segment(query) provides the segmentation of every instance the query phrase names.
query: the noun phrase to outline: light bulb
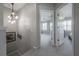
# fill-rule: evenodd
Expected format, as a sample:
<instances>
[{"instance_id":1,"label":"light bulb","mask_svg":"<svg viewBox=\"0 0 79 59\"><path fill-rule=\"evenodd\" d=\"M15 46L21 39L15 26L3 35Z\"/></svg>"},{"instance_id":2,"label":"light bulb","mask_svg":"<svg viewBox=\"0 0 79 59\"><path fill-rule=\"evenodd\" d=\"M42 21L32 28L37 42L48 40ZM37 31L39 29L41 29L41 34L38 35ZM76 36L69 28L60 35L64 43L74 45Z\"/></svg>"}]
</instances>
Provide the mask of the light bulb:
<instances>
[{"instance_id":1,"label":"light bulb","mask_svg":"<svg viewBox=\"0 0 79 59\"><path fill-rule=\"evenodd\" d=\"M15 19L18 19L18 16L15 16Z\"/></svg>"},{"instance_id":2,"label":"light bulb","mask_svg":"<svg viewBox=\"0 0 79 59\"><path fill-rule=\"evenodd\" d=\"M12 12L11 14L14 15L16 13Z\"/></svg>"},{"instance_id":3,"label":"light bulb","mask_svg":"<svg viewBox=\"0 0 79 59\"><path fill-rule=\"evenodd\" d=\"M11 16L8 16L9 19L11 19Z\"/></svg>"},{"instance_id":4,"label":"light bulb","mask_svg":"<svg viewBox=\"0 0 79 59\"><path fill-rule=\"evenodd\" d=\"M12 23L10 24L13 24L17 21L14 20L10 22Z\"/></svg>"}]
</instances>

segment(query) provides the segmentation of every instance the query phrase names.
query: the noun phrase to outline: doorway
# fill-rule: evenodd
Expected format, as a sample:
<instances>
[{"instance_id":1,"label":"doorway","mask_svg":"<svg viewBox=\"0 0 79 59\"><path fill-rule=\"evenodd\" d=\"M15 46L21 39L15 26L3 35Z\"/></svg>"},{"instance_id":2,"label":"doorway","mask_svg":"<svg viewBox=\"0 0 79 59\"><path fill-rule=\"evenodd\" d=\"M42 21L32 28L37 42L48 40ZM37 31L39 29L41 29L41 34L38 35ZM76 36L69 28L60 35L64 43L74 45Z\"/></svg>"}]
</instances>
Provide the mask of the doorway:
<instances>
[{"instance_id":1,"label":"doorway","mask_svg":"<svg viewBox=\"0 0 79 59\"><path fill-rule=\"evenodd\" d=\"M50 47L51 45L51 41L55 40L54 39L54 34L53 25L54 15L54 11L52 10L40 10L40 30L41 42L40 40L41 47L45 48L46 47Z\"/></svg>"},{"instance_id":2,"label":"doorway","mask_svg":"<svg viewBox=\"0 0 79 59\"><path fill-rule=\"evenodd\" d=\"M64 50L61 51L66 51L70 54L68 55L73 55L73 50L72 45L73 47L72 42L72 4L65 4L56 9L56 46L60 47ZM67 48L67 49L66 50L66 48Z\"/></svg>"}]
</instances>

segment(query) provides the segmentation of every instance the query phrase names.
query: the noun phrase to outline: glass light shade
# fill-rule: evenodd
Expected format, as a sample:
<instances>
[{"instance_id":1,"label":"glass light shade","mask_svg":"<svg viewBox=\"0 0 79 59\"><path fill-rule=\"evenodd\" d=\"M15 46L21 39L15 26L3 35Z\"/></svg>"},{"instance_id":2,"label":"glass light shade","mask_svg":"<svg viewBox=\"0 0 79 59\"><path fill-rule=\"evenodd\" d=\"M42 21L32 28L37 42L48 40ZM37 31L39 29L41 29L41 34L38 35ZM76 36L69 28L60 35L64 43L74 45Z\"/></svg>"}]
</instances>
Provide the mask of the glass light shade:
<instances>
[{"instance_id":1,"label":"glass light shade","mask_svg":"<svg viewBox=\"0 0 79 59\"><path fill-rule=\"evenodd\" d=\"M17 17L16 14L13 8L14 3L12 3L12 11L10 15L9 17L8 15L9 20L8 21L12 24L16 22L16 19L18 19L18 15Z\"/></svg>"},{"instance_id":2,"label":"glass light shade","mask_svg":"<svg viewBox=\"0 0 79 59\"><path fill-rule=\"evenodd\" d=\"M12 19L11 16L8 16L9 19Z\"/></svg>"},{"instance_id":3,"label":"glass light shade","mask_svg":"<svg viewBox=\"0 0 79 59\"><path fill-rule=\"evenodd\" d=\"M12 24L16 22L16 19L18 19L18 15L17 17L13 11L10 15L9 17L8 15L9 22Z\"/></svg>"},{"instance_id":4,"label":"glass light shade","mask_svg":"<svg viewBox=\"0 0 79 59\"><path fill-rule=\"evenodd\" d=\"M10 14L15 15L15 13L13 12Z\"/></svg>"},{"instance_id":5,"label":"glass light shade","mask_svg":"<svg viewBox=\"0 0 79 59\"><path fill-rule=\"evenodd\" d=\"M10 24L13 24L17 21L14 20L10 22L12 23Z\"/></svg>"},{"instance_id":6,"label":"glass light shade","mask_svg":"<svg viewBox=\"0 0 79 59\"><path fill-rule=\"evenodd\" d=\"M18 16L15 16L15 19L18 19Z\"/></svg>"}]
</instances>

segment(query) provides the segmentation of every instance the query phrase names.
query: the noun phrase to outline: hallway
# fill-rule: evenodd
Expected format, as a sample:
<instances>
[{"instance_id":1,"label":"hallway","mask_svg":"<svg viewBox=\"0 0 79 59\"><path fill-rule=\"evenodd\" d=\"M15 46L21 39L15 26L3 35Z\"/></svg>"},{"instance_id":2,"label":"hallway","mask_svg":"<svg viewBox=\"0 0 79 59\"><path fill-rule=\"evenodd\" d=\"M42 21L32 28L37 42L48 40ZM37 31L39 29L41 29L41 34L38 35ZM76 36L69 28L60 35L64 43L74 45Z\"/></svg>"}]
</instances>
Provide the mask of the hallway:
<instances>
[{"instance_id":1,"label":"hallway","mask_svg":"<svg viewBox=\"0 0 79 59\"><path fill-rule=\"evenodd\" d=\"M41 43L40 41L41 47L46 48L50 47L51 37L51 36L52 35L48 34L41 33Z\"/></svg>"},{"instance_id":2,"label":"hallway","mask_svg":"<svg viewBox=\"0 0 79 59\"><path fill-rule=\"evenodd\" d=\"M52 47L52 45L50 44L45 46L48 48L43 48L43 47L35 50L33 49L30 50L23 55L24 56L73 56L72 50L72 46L71 41L66 38L64 44L62 46L58 47Z\"/></svg>"},{"instance_id":3,"label":"hallway","mask_svg":"<svg viewBox=\"0 0 79 59\"><path fill-rule=\"evenodd\" d=\"M1 36L1 42L0 40L1 44L2 50L1 49L0 51L1 55L14 56L72 56L73 54L73 50L72 50L74 46L73 47L74 43L72 45L72 42L66 37L71 37L73 36L73 31L72 27L73 24L72 17L73 19L72 14L72 4L52 4L54 3L50 4L47 3L43 4L39 3L41 4L32 3L28 4L24 3L25 4L19 4L15 3L14 8L15 8L17 12L15 14L16 14L18 18L16 20L12 19L14 18L13 16L11 20L10 18L9 20L8 14L10 17L12 13L13 14L15 13L10 12L9 6L13 4L6 3L8 4L6 4L4 3L2 7L2 3L0 7L4 9L4 11L2 10L0 11L5 13L2 13L4 17L1 18L3 18L2 20L3 24L1 25L4 25L0 27L1 29L0 34L1 34L0 38ZM59 47L55 47L54 43L55 44L60 46ZM3 49L4 49L6 50L4 52ZM3 48L3 44L4 42L4 46ZM76 39L71 38L74 40ZM72 35L70 35L71 33ZM19 7L20 6L22 7ZM15 21L12 21L13 20ZM13 23L14 22L16 23ZM3 52L3 55L2 53Z\"/></svg>"}]
</instances>

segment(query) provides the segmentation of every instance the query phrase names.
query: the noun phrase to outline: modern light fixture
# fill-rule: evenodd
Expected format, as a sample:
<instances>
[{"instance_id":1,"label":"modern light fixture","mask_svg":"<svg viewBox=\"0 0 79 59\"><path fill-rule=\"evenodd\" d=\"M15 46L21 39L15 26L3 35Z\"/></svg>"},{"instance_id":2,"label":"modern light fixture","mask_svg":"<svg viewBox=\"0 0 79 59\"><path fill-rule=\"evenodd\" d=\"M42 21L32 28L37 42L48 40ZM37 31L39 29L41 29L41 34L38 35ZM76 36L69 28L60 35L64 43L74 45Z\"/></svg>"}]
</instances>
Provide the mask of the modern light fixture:
<instances>
[{"instance_id":1,"label":"modern light fixture","mask_svg":"<svg viewBox=\"0 0 79 59\"><path fill-rule=\"evenodd\" d=\"M10 16L8 16L9 21L8 19L8 21L12 24L14 24L18 18L19 17L15 14L14 7L14 3L11 3L12 7L11 11L12 9Z\"/></svg>"}]
</instances>

